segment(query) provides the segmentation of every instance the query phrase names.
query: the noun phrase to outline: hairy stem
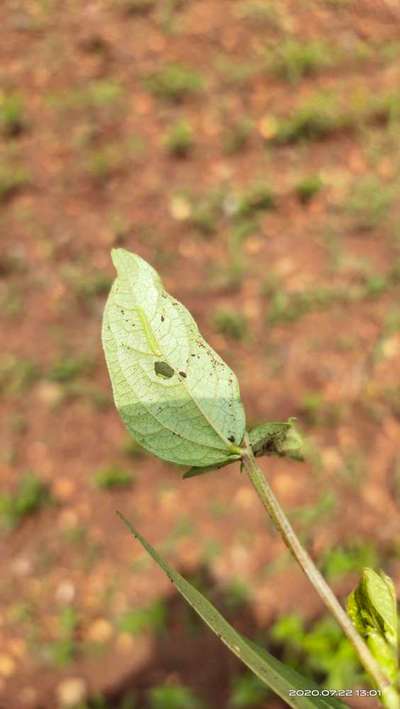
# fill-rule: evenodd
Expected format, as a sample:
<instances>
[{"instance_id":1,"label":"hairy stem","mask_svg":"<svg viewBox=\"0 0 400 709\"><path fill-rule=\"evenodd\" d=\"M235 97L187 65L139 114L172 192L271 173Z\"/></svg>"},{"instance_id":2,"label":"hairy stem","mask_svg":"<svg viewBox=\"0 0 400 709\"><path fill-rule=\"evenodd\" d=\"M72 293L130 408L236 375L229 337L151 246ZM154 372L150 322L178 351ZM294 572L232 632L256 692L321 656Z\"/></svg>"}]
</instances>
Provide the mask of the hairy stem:
<instances>
[{"instance_id":1,"label":"hairy stem","mask_svg":"<svg viewBox=\"0 0 400 709\"><path fill-rule=\"evenodd\" d=\"M259 469L247 438L245 451L242 457L243 465L252 484L260 500L290 551L327 607L331 612L354 647L362 664L373 680L377 688L381 690L383 698L391 687L389 681L382 672L378 664L370 652L366 644L354 627L351 621L298 538L260 468Z\"/></svg>"}]
</instances>

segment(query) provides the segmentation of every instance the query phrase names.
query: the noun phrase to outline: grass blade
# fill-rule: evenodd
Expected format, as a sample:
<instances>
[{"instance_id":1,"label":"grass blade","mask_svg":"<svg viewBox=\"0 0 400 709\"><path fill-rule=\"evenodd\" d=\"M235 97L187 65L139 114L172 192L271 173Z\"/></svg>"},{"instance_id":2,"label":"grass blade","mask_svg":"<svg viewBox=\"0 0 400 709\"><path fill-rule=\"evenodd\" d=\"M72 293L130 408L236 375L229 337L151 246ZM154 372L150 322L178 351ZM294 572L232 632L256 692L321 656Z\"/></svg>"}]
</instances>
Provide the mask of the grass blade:
<instances>
[{"instance_id":1,"label":"grass blade","mask_svg":"<svg viewBox=\"0 0 400 709\"><path fill-rule=\"evenodd\" d=\"M131 533L140 543L171 581L182 596L229 649L260 679L286 702L290 706L296 709L343 709L346 705L332 697L320 696L322 690L311 680L304 677L275 658L266 651L259 648L236 631L207 599L163 559L160 555L139 533L119 511L118 514ZM289 696L291 690L306 691L310 694L319 692L319 696Z\"/></svg>"}]
</instances>

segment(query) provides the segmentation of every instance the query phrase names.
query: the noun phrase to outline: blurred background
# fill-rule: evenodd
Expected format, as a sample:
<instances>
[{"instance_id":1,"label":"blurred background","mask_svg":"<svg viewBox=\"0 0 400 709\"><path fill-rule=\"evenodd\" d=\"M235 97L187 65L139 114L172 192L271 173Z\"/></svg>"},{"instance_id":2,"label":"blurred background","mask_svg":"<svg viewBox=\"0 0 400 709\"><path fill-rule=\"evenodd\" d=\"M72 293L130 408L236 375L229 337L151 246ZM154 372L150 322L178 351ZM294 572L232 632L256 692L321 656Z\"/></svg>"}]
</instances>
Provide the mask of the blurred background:
<instances>
[{"instance_id":1,"label":"blurred background","mask_svg":"<svg viewBox=\"0 0 400 709\"><path fill-rule=\"evenodd\" d=\"M400 204L400 8L397 2L337 0L79 0L5 0L1 3L0 136L0 314L2 342L0 353L0 539L2 566L0 586L0 706L6 709L74 707L81 709L271 709L284 706L239 665L178 598L170 585L114 516L118 508L246 634L330 688L363 687L365 680L351 650L270 527L251 488L235 466L185 482L179 469L146 455L127 434L114 408L100 342L101 313L113 276L109 249L121 245L142 255L159 270L167 288L190 309L207 339L238 374L249 424L295 416L309 444L306 464L264 459L263 467L299 533L336 592L344 600L365 564L384 568L400 585L400 388ZM376 707L375 701L353 699L350 706Z\"/></svg>"}]
</instances>

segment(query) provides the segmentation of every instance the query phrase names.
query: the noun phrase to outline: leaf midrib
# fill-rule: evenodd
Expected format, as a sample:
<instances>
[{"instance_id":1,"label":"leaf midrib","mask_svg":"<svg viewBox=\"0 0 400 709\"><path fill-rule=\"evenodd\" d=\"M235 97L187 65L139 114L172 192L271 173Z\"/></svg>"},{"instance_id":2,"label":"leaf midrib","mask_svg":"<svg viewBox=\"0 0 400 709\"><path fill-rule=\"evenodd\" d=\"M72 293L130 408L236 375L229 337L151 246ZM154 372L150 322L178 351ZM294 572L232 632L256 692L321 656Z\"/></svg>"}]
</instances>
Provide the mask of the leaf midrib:
<instances>
[{"instance_id":1,"label":"leaf midrib","mask_svg":"<svg viewBox=\"0 0 400 709\"><path fill-rule=\"evenodd\" d=\"M216 427L204 411L198 401L196 400L188 387L188 382L180 381L181 385L207 422L224 444L228 453L232 446L231 442L226 439ZM158 339L155 335L149 318L143 307L141 306L142 315L146 318L148 327L154 340L159 348L161 355L166 363L177 373L175 367L171 363L169 359L165 354ZM160 286L157 290L157 296L156 307L158 307L161 296L163 292L169 301L171 300L169 294ZM128 276L127 280L134 300L135 298ZM186 334L187 332L186 324L183 323ZM158 421L157 417L153 415L154 418ZM214 447L208 445L209 449ZM189 439L185 439L191 442L194 442ZM179 310L177 314L180 318ZM184 307L181 303L180 307ZM220 450L218 447L214 449ZM169 427L166 426L170 431Z\"/></svg>"},{"instance_id":2,"label":"leaf midrib","mask_svg":"<svg viewBox=\"0 0 400 709\"><path fill-rule=\"evenodd\" d=\"M145 402L142 400L139 402L143 405L150 416L159 423L162 428L167 430L181 439L193 444L201 446L210 450L222 452L225 449L210 445L209 443L205 443L189 438L181 433L178 433L172 428L159 419L157 415L149 409ZM130 389L135 392L136 399L140 400L132 385L127 379L120 361L119 364L121 373ZM114 334L112 332L112 336L117 348L117 354L120 349ZM200 406L197 406L202 416L208 421L208 420ZM143 374L147 377L150 382L154 383L150 378L146 371L142 369ZM180 381L175 386L183 385L184 383ZM150 353L143 353L147 355L154 357L154 355ZM225 443L225 439L221 436L218 437ZM195 405L196 401L191 397L190 397ZM215 431L217 430L213 427L212 427ZM176 372L175 367L174 370Z\"/></svg>"}]
</instances>

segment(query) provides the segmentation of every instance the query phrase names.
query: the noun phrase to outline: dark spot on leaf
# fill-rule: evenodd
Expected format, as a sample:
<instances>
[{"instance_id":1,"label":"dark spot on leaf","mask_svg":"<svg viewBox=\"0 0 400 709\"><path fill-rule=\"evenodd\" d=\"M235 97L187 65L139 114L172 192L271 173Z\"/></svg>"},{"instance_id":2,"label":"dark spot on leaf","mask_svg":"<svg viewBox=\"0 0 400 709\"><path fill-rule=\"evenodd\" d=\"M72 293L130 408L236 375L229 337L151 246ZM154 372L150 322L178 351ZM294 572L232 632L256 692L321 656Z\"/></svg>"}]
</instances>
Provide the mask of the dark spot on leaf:
<instances>
[{"instance_id":1,"label":"dark spot on leaf","mask_svg":"<svg viewBox=\"0 0 400 709\"><path fill-rule=\"evenodd\" d=\"M168 363L162 361L158 361L154 363L154 367L155 373L159 376L163 378L170 378L174 375L174 371L168 364Z\"/></svg>"},{"instance_id":2,"label":"dark spot on leaf","mask_svg":"<svg viewBox=\"0 0 400 709\"><path fill-rule=\"evenodd\" d=\"M182 371L179 371L179 375L185 378L187 377L186 373Z\"/></svg>"},{"instance_id":3,"label":"dark spot on leaf","mask_svg":"<svg viewBox=\"0 0 400 709\"><path fill-rule=\"evenodd\" d=\"M161 315L161 320L163 323L165 319L163 315Z\"/></svg>"},{"instance_id":4,"label":"dark spot on leaf","mask_svg":"<svg viewBox=\"0 0 400 709\"><path fill-rule=\"evenodd\" d=\"M228 440L232 442L233 444L235 441L235 437L233 435L229 435L231 436L228 436Z\"/></svg>"}]
</instances>

